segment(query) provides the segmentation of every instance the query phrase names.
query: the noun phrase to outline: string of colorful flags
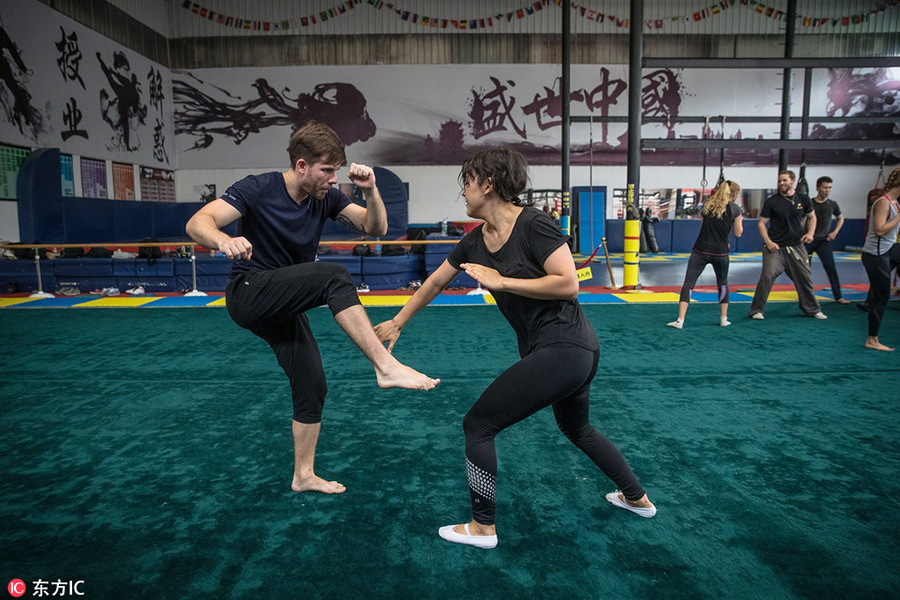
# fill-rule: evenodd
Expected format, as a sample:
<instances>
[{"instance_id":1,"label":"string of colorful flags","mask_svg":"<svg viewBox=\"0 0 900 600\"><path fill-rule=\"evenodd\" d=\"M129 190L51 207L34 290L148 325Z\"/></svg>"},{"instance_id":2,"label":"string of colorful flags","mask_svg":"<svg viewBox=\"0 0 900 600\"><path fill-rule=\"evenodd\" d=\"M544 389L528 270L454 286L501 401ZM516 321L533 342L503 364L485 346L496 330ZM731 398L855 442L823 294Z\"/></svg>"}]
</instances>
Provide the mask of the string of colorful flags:
<instances>
[{"instance_id":1,"label":"string of colorful flags","mask_svg":"<svg viewBox=\"0 0 900 600\"><path fill-rule=\"evenodd\" d=\"M265 32L300 29L318 25L343 15L361 5L367 5L378 10L388 9L402 20L425 27L448 29L472 30L491 28L503 22L523 19L541 11L550 4L562 6L564 0L540 0L526 4L515 10L475 19L448 19L422 15L382 0L346 0L327 9L298 18L275 21L264 21L240 18L213 11L192 0L183 0L182 7L201 17L217 23L225 27ZM726 10L738 5L743 6L761 16L781 21L786 21L786 12L759 0L721 0L692 13L660 19L648 19L643 22L649 29L662 30L667 24L699 22L719 15ZM798 25L807 28L816 28L825 26L842 27L861 24L890 8L896 6L900 0L885 0L884 4L867 11L836 17L821 17L798 15ZM571 8L583 18L595 22L612 24L619 28L630 28L630 19L595 10L578 2L569 1Z\"/></svg>"}]
</instances>

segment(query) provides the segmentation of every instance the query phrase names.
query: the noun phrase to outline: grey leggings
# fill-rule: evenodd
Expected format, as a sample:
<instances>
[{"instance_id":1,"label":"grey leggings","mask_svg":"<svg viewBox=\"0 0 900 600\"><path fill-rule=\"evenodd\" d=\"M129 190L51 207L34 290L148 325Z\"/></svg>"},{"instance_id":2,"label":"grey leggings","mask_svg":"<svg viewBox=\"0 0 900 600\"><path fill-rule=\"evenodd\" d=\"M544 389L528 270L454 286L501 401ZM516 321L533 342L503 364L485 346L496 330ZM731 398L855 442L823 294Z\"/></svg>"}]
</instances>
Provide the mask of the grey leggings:
<instances>
[{"instance_id":1,"label":"grey leggings","mask_svg":"<svg viewBox=\"0 0 900 600\"><path fill-rule=\"evenodd\" d=\"M729 300L728 278L729 260L729 255L712 255L692 251L688 263L685 277L679 300L681 302L690 302L692 292L700 275L708 264L712 264L717 279L718 300L719 304L727 304Z\"/></svg>"}]
</instances>

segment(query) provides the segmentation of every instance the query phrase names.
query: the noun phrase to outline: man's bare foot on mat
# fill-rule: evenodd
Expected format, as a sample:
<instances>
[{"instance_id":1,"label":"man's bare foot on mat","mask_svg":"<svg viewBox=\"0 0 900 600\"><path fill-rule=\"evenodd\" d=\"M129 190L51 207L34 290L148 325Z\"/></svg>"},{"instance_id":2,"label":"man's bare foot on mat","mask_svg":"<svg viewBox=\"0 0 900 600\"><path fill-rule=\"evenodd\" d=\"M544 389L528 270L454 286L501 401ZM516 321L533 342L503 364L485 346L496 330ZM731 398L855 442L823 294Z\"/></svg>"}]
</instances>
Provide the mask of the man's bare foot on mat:
<instances>
[{"instance_id":1,"label":"man's bare foot on mat","mask_svg":"<svg viewBox=\"0 0 900 600\"><path fill-rule=\"evenodd\" d=\"M866 348L883 351L894 351L894 348L885 345L879 342L877 337L874 338L870 337L866 341L865 346Z\"/></svg>"},{"instance_id":2,"label":"man's bare foot on mat","mask_svg":"<svg viewBox=\"0 0 900 600\"><path fill-rule=\"evenodd\" d=\"M294 479L290 488L296 492L308 492L313 491L328 494L339 494L347 491L344 485L335 481L327 481L315 475L304 479Z\"/></svg>"}]
</instances>

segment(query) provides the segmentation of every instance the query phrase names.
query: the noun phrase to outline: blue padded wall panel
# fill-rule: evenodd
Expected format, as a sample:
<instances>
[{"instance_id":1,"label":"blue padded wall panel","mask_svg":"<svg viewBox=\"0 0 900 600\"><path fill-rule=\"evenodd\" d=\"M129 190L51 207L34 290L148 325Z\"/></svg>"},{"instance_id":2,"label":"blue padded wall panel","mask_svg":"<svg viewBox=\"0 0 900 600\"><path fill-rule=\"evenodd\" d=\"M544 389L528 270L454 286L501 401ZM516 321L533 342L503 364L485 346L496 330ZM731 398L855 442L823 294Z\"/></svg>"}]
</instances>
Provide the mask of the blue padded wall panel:
<instances>
[{"instance_id":1,"label":"blue padded wall panel","mask_svg":"<svg viewBox=\"0 0 900 600\"><path fill-rule=\"evenodd\" d=\"M109 208L113 211L114 228L111 239L119 241L140 241L146 237L157 237L147 233L149 225L153 223L152 207L154 203L114 200L110 200Z\"/></svg>"},{"instance_id":2,"label":"blue padded wall panel","mask_svg":"<svg viewBox=\"0 0 900 600\"><path fill-rule=\"evenodd\" d=\"M23 260L0 260L0 293L5 293L10 283L17 285L20 292L30 292L38 289L38 284L36 268L33 260ZM44 291L56 289L56 281L54 273L53 263L58 261L41 260L41 277Z\"/></svg>"},{"instance_id":3,"label":"blue padded wall panel","mask_svg":"<svg viewBox=\"0 0 900 600\"><path fill-rule=\"evenodd\" d=\"M690 253L700 231L701 219L680 219L673 221L672 235L671 252L682 253Z\"/></svg>"},{"instance_id":4,"label":"blue padded wall panel","mask_svg":"<svg viewBox=\"0 0 900 600\"><path fill-rule=\"evenodd\" d=\"M832 246L834 250L844 250L846 246L861 247L864 243L866 231L866 218L852 219L845 219L842 228L833 242Z\"/></svg>"},{"instance_id":5,"label":"blue padded wall panel","mask_svg":"<svg viewBox=\"0 0 900 600\"><path fill-rule=\"evenodd\" d=\"M134 276L136 272L135 259L113 259L113 273L117 276Z\"/></svg>"},{"instance_id":6,"label":"blue padded wall panel","mask_svg":"<svg viewBox=\"0 0 900 600\"><path fill-rule=\"evenodd\" d=\"M624 251L624 225L625 221L622 219L616 219L614 220L607 220L606 227L606 234L608 249L609 253L620 253Z\"/></svg>"},{"instance_id":7,"label":"blue padded wall panel","mask_svg":"<svg viewBox=\"0 0 900 600\"><path fill-rule=\"evenodd\" d=\"M425 271L427 276L433 273L444 261L451 251L455 246L451 244L434 244L425 246ZM458 276L451 281L448 287L476 287L477 283L473 278L461 271ZM440 234L428 234L425 239L430 241L439 240L457 240L461 237L444 236Z\"/></svg>"},{"instance_id":8,"label":"blue padded wall panel","mask_svg":"<svg viewBox=\"0 0 900 600\"><path fill-rule=\"evenodd\" d=\"M408 226L408 203L409 199L405 184L400 179L397 175L387 169L375 166L373 169L379 191L385 204L386 210L389 216L388 223L388 231L385 239L395 239L406 234Z\"/></svg>"},{"instance_id":9,"label":"blue padded wall panel","mask_svg":"<svg viewBox=\"0 0 900 600\"><path fill-rule=\"evenodd\" d=\"M665 219L667 220L661 220L655 223L657 243L659 247L659 252L667 253L672 252L672 237L673 223L676 221Z\"/></svg>"},{"instance_id":10,"label":"blue padded wall panel","mask_svg":"<svg viewBox=\"0 0 900 600\"><path fill-rule=\"evenodd\" d=\"M201 207L203 203L147 203L152 213L153 231L153 237L162 241L171 240L189 240L184 230L187 222L194 213Z\"/></svg>"},{"instance_id":11,"label":"blue padded wall panel","mask_svg":"<svg viewBox=\"0 0 900 600\"><path fill-rule=\"evenodd\" d=\"M115 223L112 203L121 201L93 198L72 198L63 202L63 208L65 227L65 239L71 243L98 243L109 242L115 231Z\"/></svg>"},{"instance_id":12,"label":"blue padded wall panel","mask_svg":"<svg viewBox=\"0 0 900 600\"><path fill-rule=\"evenodd\" d=\"M136 273L138 277L151 276L175 276L174 259L169 258L147 259L137 258L135 263Z\"/></svg>"},{"instance_id":13,"label":"blue padded wall panel","mask_svg":"<svg viewBox=\"0 0 900 600\"><path fill-rule=\"evenodd\" d=\"M145 291L150 292L174 292L178 290L177 285L177 281L174 276L168 277L137 275L130 277L116 277L117 285L122 292L138 286L144 287Z\"/></svg>"},{"instance_id":14,"label":"blue padded wall panel","mask_svg":"<svg viewBox=\"0 0 900 600\"><path fill-rule=\"evenodd\" d=\"M420 271L420 267L424 266L424 255L403 255L401 256L373 256L363 257L362 264L363 272L367 275L375 275L397 273L416 272Z\"/></svg>"},{"instance_id":15,"label":"blue padded wall panel","mask_svg":"<svg viewBox=\"0 0 900 600\"><path fill-rule=\"evenodd\" d=\"M321 262L337 263L342 265L347 268L350 274L357 280L360 273L361 265L361 257L352 255L341 256L339 255L329 255L327 256L321 256L317 259Z\"/></svg>"},{"instance_id":16,"label":"blue padded wall panel","mask_svg":"<svg viewBox=\"0 0 900 600\"><path fill-rule=\"evenodd\" d=\"M732 252L758 252L762 250L764 244L757 228L758 219L752 219L744 217L743 222L743 234L741 238L738 238L732 246Z\"/></svg>"},{"instance_id":17,"label":"blue padded wall panel","mask_svg":"<svg viewBox=\"0 0 900 600\"><path fill-rule=\"evenodd\" d=\"M46 242L66 242L63 216L62 193L60 171L60 153L58 149L38 149L27 156L17 175L17 205L20 242L28 243Z\"/></svg>"},{"instance_id":18,"label":"blue padded wall panel","mask_svg":"<svg viewBox=\"0 0 900 600\"><path fill-rule=\"evenodd\" d=\"M376 179L376 183L385 205L388 218L388 230L384 238L391 240L406 235L408 224L408 204L409 198L406 186L393 171L379 167L373 168ZM333 239L337 240L350 239L355 233L329 218L325 223L323 230L323 239Z\"/></svg>"},{"instance_id":19,"label":"blue padded wall panel","mask_svg":"<svg viewBox=\"0 0 900 600\"><path fill-rule=\"evenodd\" d=\"M59 277L111 277L115 274L113 266L113 259L96 258L68 259L63 258L54 260L54 268L55 274Z\"/></svg>"},{"instance_id":20,"label":"blue padded wall panel","mask_svg":"<svg viewBox=\"0 0 900 600\"><path fill-rule=\"evenodd\" d=\"M50 288L55 289L66 287L76 287L83 293L92 291L96 289L100 289L117 286L117 278L110 276L102 277L86 276L82 275L78 276L56 277L55 287ZM47 286L45 280L45 289Z\"/></svg>"},{"instance_id":21,"label":"blue padded wall panel","mask_svg":"<svg viewBox=\"0 0 900 600\"><path fill-rule=\"evenodd\" d=\"M210 275L215 276L227 276L231 273L232 261L226 258L222 257L211 258L198 255L195 259L196 263L196 270L198 277ZM192 274L191 259L175 259L175 274L189 276Z\"/></svg>"},{"instance_id":22,"label":"blue padded wall panel","mask_svg":"<svg viewBox=\"0 0 900 600\"><path fill-rule=\"evenodd\" d=\"M409 271L403 272L374 275L368 275L361 276L361 280L365 282L371 290L394 290L400 288L407 287L411 281L423 279L417 271Z\"/></svg>"}]
</instances>

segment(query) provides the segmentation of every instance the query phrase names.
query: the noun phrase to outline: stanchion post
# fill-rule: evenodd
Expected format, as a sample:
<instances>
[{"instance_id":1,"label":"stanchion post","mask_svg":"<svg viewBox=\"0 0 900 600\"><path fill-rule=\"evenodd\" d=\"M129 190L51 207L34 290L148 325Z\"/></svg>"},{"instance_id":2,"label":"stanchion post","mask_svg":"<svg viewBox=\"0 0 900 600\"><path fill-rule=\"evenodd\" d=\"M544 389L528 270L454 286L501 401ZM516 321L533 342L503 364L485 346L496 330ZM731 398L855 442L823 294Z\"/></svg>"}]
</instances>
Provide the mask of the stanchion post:
<instances>
[{"instance_id":1,"label":"stanchion post","mask_svg":"<svg viewBox=\"0 0 900 600\"><path fill-rule=\"evenodd\" d=\"M195 246L191 246L191 254L190 258L192 270L192 284L193 288L192 291L186 293L183 295L187 297L204 296L208 295L204 292L197 290L196 258L195 251Z\"/></svg>"},{"instance_id":2,"label":"stanchion post","mask_svg":"<svg viewBox=\"0 0 900 600\"><path fill-rule=\"evenodd\" d=\"M35 259L34 259L38 284L38 291L30 295L29 297L36 298L51 298L55 297L54 295L43 291L42 282L42 277L40 263L39 247L34 248L35 255Z\"/></svg>"},{"instance_id":3,"label":"stanchion post","mask_svg":"<svg viewBox=\"0 0 900 600\"><path fill-rule=\"evenodd\" d=\"M611 286L612 289L618 289L615 283L613 273L611 266L610 260L605 237L601 237L601 244L603 247L606 261L610 278Z\"/></svg>"}]
</instances>

